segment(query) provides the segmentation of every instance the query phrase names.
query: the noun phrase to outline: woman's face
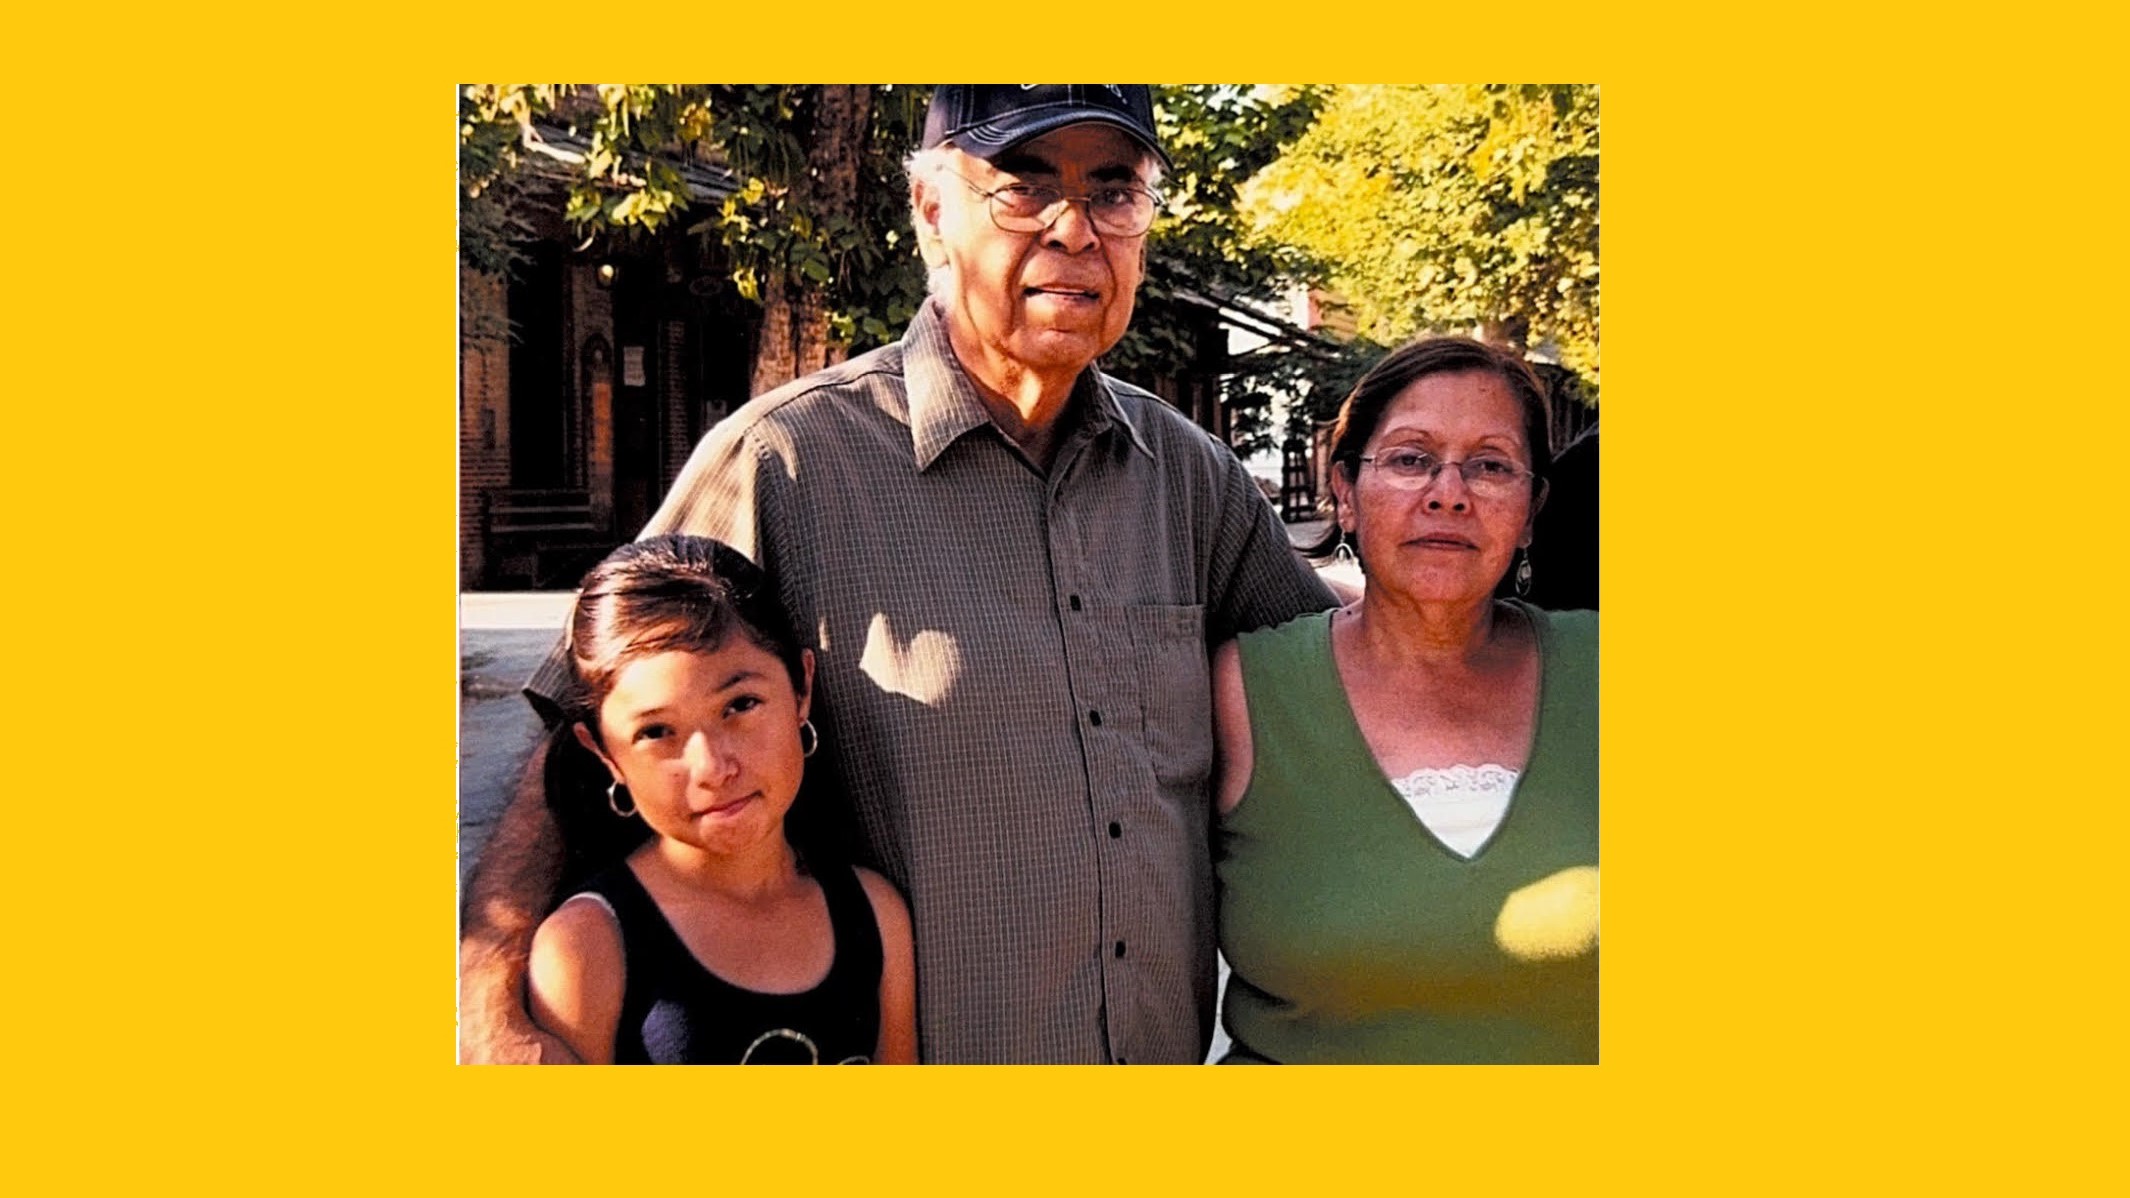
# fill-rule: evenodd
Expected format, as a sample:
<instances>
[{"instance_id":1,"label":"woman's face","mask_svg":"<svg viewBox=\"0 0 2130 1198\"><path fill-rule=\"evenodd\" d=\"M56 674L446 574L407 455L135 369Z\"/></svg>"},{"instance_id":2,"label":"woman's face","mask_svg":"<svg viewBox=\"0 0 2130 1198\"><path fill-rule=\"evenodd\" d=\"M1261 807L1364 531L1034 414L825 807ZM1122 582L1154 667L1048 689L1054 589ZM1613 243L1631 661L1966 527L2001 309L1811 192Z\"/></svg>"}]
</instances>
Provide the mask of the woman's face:
<instances>
[{"instance_id":1,"label":"woman's face","mask_svg":"<svg viewBox=\"0 0 2130 1198\"><path fill-rule=\"evenodd\" d=\"M1527 472L1532 460L1525 440L1522 408L1508 384L1490 372L1471 371L1424 376L1390 402L1362 454L1376 460L1361 464L1356 478L1334 469L1332 480L1341 525L1357 542L1372 589L1379 586L1417 602L1483 601L1506 573L1517 547L1529 544L1531 523L1542 497L1527 476L1500 495L1476 493L1454 465L1444 466L1431 481L1401 479L1375 463L1388 453L1417 450L1447 463L1496 458Z\"/></svg>"},{"instance_id":2,"label":"woman's face","mask_svg":"<svg viewBox=\"0 0 2130 1198\"><path fill-rule=\"evenodd\" d=\"M795 692L783 662L738 634L714 651L670 650L633 659L620 670L599 711L599 744L579 724L577 735L626 786L645 822L660 835L720 856L751 847L766 837L781 836L784 817L796 796L803 772L799 727L809 711L810 695ZM813 664L810 650L803 654L803 674L810 692Z\"/></svg>"}]
</instances>

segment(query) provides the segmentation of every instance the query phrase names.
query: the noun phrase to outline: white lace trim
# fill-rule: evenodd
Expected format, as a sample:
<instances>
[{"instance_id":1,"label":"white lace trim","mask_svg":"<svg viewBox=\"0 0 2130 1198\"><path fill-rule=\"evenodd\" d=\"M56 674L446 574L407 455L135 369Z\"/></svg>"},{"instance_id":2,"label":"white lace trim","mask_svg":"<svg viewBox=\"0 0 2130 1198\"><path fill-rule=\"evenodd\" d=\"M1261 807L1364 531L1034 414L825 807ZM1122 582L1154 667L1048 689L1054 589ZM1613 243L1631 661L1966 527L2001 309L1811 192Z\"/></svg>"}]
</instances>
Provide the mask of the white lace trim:
<instances>
[{"instance_id":1,"label":"white lace trim","mask_svg":"<svg viewBox=\"0 0 2130 1198\"><path fill-rule=\"evenodd\" d=\"M1501 824L1521 773L1496 763L1475 766L1423 767L1391 782L1425 826L1445 845L1467 859L1475 855Z\"/></svg>"}]
</instances>

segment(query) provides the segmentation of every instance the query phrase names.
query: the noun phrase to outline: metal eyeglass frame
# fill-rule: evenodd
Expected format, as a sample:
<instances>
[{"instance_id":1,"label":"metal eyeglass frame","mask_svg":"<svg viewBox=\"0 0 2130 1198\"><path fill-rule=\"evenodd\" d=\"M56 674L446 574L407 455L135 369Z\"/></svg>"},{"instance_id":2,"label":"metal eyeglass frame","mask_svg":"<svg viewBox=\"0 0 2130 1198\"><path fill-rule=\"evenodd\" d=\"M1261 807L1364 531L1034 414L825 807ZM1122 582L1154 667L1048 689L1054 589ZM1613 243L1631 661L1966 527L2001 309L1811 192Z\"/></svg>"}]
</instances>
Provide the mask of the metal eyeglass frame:
<instances>
[{"instance_id":1,"label":"metal eyeglass frame","mask_svg":"<svg viewBox=\"0 0 2130 1198\"><path fill-rule=\"evenodd\" d=\"M1433 463L1432 468L1420 475L1404 474L1378 466L1379 472L1385 473L1395 484L1423 490L1439 480L1443 469L1454 466L1467 489L1480 493L1492 493L1498 481L1504 494L1513 486L1535 477L1535 472L1498 458L1465 459L1456 461L1436 457L1423 451L1396 450L1391 452L1412 452L1423 459ZM1485 463L1498 463L1510 466L1514 474L1506 478L1496 479L1473 475L1472 466ZM1375 465L1380 454L1365 454L1355 459L1361 463Z\"/></svg>"},{"instance_id":2,"label":"metal eyeglass frame","mask_svg":"<svg viewBox=\"0 0 2130 1198\"><path fill-rule=\"evenodd\" d=\"M1112 185L1102 189L1131 191L1146 196L1151 202L1145 224L1134 231L1126 232L1106 227L1094 214L1091 195L1068 195L1058 188L1046 184L1008 183L987 191L975 182L950 169L945 172L951 174L986 201L986 209L995 227L1005 232L1020 234L1040 233L1052 227L1063 214L1067 204L1078 203L1085 205L1090 224L1105 235L1123 237L1144 236L1162 209L1164 199L1160 193L1147 188L1127 185ZM1057 198L1043 208L1047 218L1026 218L1036 222L1025 228L1013 228L1003 222L996 198L999 194L1016 189L1032 192L1052 192Z\"/></svg>"}]
</instances>

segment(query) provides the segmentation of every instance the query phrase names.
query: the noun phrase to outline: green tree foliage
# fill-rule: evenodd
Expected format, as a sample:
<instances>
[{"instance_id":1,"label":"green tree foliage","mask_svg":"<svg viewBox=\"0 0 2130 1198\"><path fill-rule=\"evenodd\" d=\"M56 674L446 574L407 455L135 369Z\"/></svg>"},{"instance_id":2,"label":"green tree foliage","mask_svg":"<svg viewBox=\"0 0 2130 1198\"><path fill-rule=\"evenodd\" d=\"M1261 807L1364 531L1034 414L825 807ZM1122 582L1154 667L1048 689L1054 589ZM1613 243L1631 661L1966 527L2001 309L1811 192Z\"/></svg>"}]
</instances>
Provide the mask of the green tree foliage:
<instances>
[{"instance_id":1,"label":"green tree foliage","mask_svg":"<svg viewBox=\"0 0 2130 1198\"><path fill-rule=\"evenodd\" d=\"M1322 87L1276 90L1235 85L1166 85L1155 88L1157 127L1173 165L1162 186L1167 201L1162 220L1151 235L1150 252L1156 271L1177 283L1210 291L1252 293L1308 264L1288 248L1253 239L1238 215L1239 190L1246 181L1279 159L1311 126L1331 89Z\"/></svg>"},{"instance_id":2,"label":"green tree foliage","mask_svg":"<svg viewBox=\"0 0 2130 1198\"><path fill-rule=\"evenodd\" d=\"M1327 87L1273 88L1216 84L1155 86L1157 126L1174 167L1163 180L1165 211L1149 237L1147 278L1130 331L1105 360L1106 367L1125 374L1180 374L1196 365L1192 327L1202 301L1273 303L1289 280L1314 274L1311 260L1290 248L1257 236L1238 205L1240 189L1305 134L1332 90ZM1271 395L1304 391L1338 349L1327 344L1276 343L1225 364L1220 398L1231 414L1231 442L1245 455L1271 446L1272 440Z\"/></svg>"},{"instance_id":3,"label":"green tree foliage","mask_svg":"<svg viewBox=\"0 0 2130 1198\"><path fill-rule=\"evenodd\" d=\"M1318 262L1321 280L1349 302L1360 336L1384 346L1424 332L1484 332L1520 348L1549 349L1582 379L1584 401L1594 404L1599 376L1598 89L1588 85L1399 85L1341 87L1320 102L1313 127L1245 186L1240 200L1256 242L1292 246Z\"/></svg>"},{"instance_id":4,"label":"green tree foliage","mask_svg":"<svg viewBox=\"0 0 2130 1198\"><path fill-rule=\"evenodd\" d=\"M559 181L566 220L587 240L689 235L720 246L738 292L765 307L765 326L790 330L788 345L764 343L761 355L783 359L765 374L758 361L757 390L898 334L922 298L923 274L911 233L900 160L914 140L927 96L923 89L784 85L598 85L497 84L468 86L461 91L462 259L479 270L508 269L530 228L522 213L535 200L528 179L536 166ZM590 141L588 150L575 159L534 155L530 147L557 128ZM696 194L681 169L691 163L729 174L732 191L720 200Z\"/></svg>"}]
</instances>

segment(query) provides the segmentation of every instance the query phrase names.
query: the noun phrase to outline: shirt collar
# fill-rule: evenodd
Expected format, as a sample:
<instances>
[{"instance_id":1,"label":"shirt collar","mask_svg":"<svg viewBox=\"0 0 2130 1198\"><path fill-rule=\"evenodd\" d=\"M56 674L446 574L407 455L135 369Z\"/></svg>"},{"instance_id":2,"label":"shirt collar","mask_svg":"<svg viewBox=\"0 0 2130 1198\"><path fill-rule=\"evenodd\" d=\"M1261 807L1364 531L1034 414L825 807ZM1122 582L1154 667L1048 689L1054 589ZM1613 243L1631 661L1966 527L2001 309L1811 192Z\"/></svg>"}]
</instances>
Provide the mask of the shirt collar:
<instances>
[{"instance_id":1,"label":"shirt collar","mask_svg":"<svg viewBox=\"0 0 2130 1198\"><path fill-rule=\"evenodd\" d=\"M954 441L971 430L991 423L989 412L950 346L940 301L929 297L915 316L902 341L903 366L915 463L919 471L926 470ZM1107 378L1090 368L1079 376L1070 402L1081 409L1085 436L1098 435L1120 425L1140 452L1153 456L1137 427L1115 395Z\"/></svg>"}]
</instances>

